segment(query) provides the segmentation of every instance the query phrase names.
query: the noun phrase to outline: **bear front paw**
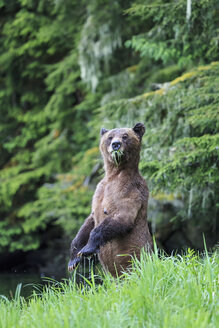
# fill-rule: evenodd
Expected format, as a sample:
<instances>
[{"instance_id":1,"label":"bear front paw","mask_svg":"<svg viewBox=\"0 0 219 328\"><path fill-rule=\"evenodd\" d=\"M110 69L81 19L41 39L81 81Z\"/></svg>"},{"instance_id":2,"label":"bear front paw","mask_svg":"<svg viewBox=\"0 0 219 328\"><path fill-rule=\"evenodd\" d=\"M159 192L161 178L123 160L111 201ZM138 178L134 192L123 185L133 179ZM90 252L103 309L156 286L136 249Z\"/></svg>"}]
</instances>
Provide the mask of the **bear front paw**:
<instances>
[{"instance_id":1,"label":"bear front paw","mask_svg":"<svg viewBox=\"0 0 219 328\"><path fill-rule=\"evenodd\" d=\"M99 252L99 249L98 248L94 246L87 245L83 247L77 255L78 258L85 257L92 255Z\"/></svg>"},{"instance_id":2,"label":"bear front paw","mask_svg":"<svg viewBox=\"0 0 219 328\"><path fill-rule=\"evenodd\" d=\"M74 270L77 266L81 260L81 258L78 257L74 258L75 259L69 261L68 266L68 271L70 272Z\"/></svg>"}]
</instances>

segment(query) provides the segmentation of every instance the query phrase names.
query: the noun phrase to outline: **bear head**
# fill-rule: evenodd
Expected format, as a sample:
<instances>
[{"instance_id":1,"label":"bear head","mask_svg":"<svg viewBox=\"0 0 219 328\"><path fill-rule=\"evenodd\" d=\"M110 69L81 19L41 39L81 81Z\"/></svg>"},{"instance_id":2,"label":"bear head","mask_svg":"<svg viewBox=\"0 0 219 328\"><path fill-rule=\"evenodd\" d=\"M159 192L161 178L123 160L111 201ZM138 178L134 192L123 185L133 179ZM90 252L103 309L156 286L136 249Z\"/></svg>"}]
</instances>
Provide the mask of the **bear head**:
<instances>
[{"instance_id":1,"label":"bear head","mask_svg":"<svg viewBox=\"0 0 219 328\"><path fill-rule=\"evenodd\" d=\"M141 143L141 139L145 132L145 127L142 123L138 123L132 128L120 128L109 130L102 128L100 132L101 134L100 149L104 159L105 164L109 164L118 167L129 167L138 166L139 158Z\"/></svg>"}]
</instances>

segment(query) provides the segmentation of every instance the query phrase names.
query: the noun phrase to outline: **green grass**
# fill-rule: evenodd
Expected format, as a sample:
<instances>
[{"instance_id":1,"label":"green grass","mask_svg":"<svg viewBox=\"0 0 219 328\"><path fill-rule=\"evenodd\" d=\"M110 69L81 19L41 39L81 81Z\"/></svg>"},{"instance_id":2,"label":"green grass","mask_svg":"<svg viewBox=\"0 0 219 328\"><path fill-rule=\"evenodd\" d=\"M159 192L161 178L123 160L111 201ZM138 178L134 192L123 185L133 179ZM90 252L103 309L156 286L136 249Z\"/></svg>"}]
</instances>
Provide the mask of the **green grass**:
<instances>
[{"instance_id":1,"label":"green grass","mask_svg":"<svg viewBox=\"0 0 219 328\"><path fill-rule=\"evenodd\" d=\"M135 260L132 272L124 275L123 279L112 279L108 274L104 277L102 285L96 285L91 282L88 288L78 287L72 282L63 283L53 287L47 287L41 296L35 295L26 301L19 296L19 287L15 298L12 302L2 298L0 302L0 328L21 327L38 327L42 328L71 327L111 327L148 327L170 327L195 327L199 328L214 327L219 327L219 300L218 293L219 265L218 256L216 252L210 256L207 254L202 257L196 255L190 250L183 256L159 256L155 254L151 257L143 254L140 262Z\"/></svg>"}]
</instances>

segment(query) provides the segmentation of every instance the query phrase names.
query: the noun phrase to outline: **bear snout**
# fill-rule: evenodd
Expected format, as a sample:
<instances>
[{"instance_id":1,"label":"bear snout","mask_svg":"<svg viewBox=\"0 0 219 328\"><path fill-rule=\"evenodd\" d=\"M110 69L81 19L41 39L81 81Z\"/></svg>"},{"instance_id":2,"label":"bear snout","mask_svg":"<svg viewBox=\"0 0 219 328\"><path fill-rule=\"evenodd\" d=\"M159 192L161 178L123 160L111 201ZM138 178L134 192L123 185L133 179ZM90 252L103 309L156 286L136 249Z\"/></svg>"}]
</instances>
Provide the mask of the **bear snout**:
<instances>
[{"instance_id":1,"label":"bear snout","mask_svg":"<svg viewBox=\"0 0 219 328\"><path fill-rule=\"evenodd\" d=\"M116 151L120 149L122 145L122 143L121 142L116 140L117 141L113 141L112 144L112 149Z\"/></svg>"}]
</instances>

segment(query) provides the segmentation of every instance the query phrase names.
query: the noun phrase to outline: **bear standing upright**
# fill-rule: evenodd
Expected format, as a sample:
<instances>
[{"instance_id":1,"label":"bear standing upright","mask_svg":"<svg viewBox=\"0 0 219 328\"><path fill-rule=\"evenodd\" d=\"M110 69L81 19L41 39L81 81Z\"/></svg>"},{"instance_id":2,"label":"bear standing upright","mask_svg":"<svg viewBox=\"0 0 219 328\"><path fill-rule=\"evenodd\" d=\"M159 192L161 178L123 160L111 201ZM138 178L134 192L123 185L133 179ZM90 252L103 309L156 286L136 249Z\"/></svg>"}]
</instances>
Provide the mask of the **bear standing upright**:
<instances>
[{"instance_id":1,"label":"bear standing upright","mask_svg":"<svg viewBox=\"0 0 219 328\"><path fill-rule=\"evenodd\" d=\"M82 226L71 244L70 259L68 266L69 271L74 270L83 256L89 256L97 252L102 266L114 276L121 275L130 265L131 257L135 255L139 259L141 249L144 248L149 252L153 249L152 241L147 222L148 189L145 181L139 173L138 166L140 157L141 139L145 132L145 126L141 123L137 123L133 129L129 128L122 128L110 130L101 129L101 134L100 149L104 160L105 176L99 183L94 194L92 204L92 212Z\"/></svg>"}]
</instances>

